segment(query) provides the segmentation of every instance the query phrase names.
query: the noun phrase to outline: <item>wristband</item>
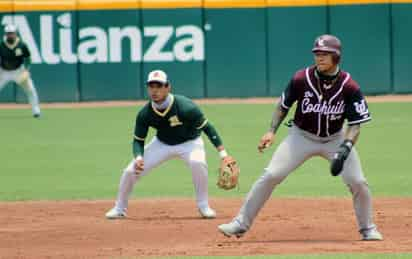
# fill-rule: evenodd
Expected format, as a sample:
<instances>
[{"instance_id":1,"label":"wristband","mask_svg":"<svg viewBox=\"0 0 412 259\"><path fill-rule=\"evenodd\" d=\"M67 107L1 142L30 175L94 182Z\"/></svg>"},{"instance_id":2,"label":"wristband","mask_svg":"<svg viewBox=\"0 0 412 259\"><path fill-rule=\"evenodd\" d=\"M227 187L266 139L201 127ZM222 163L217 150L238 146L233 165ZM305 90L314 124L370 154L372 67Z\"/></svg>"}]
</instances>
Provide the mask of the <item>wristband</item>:
<instances>
[{"instance_id":1,"label":"wristband","mask_svg":"<svg viewBox=\"0 0 412 259\"><path fill-rule=\"evenodd\" d=\"M228 154L224 148L223 150L219 151L219 155L221 159L222 157L222 159L228 156Z\"/></svg>"},{"instance_id":2,"label":"wristband","mask_svg":"<svg viewBox=\"0 0 412 259\"><path fill-rule=\"evenodd\" d=\"M343 141L342 146L344 146L350 150L351 150L353 146L353 142L350 140L344 140L344 143Z\"/></svg>"}]
</instances>

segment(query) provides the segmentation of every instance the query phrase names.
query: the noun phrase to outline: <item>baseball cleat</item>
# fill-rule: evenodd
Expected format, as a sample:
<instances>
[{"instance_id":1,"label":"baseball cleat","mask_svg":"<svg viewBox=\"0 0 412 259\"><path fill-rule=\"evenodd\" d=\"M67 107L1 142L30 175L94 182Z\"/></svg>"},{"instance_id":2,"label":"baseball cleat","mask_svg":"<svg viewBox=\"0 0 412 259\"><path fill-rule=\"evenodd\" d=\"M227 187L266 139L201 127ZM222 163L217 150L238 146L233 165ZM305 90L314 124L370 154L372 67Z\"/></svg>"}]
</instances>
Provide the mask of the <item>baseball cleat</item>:
<instances>
[{"instance_id":1,"label":"baseball cleat","mask_svg":"<svg viewBox=\"0 0 412 259\"><path fill-rule=\"evenodd\" d=\"M218 230L226 236L228 237L235 236L238 238L242 237L247 230L241 227L240 223L238 221L234 220L233 221L227 224L222 224L218 226Z\"/></svg>"},{"instance_id":2,"label":"baseball cleat","mask_svg":"<svg viewBox=\"0 0 412 259\"><path fill-rule=\"evenodd\" d=\"M41 114L40 113L36 113L32 115L34 116L32 117L36 118L40 118Z\"/></svg>"},{"instance_id":3,"label":"baseball cleat","mask_svg":"<svg viewBox=\"0 0 412 259\"><path fill-rule=\"evenodd\" d=\"M115 207L111 209L110 209L105 215L107 219L123 219L127 217L127 215L125 211L124 210L120 210Z\"/></svg>"},{"instance_id":4,"label":"baseball cleat","mask_svg":"<svg viewBox=\"0 0 412 259\"><path fill-rule=\"evenodd\" d=\"M208 219L212 219L216 218L216 213L212 208L208 207L203 207L205 208L199 208L199 212L203 218Z\"/></svg>"},{"instance_id":5,"label":"baseball cleat","mask_svg":"<svg viewBox=\"0 0 412 259\"><path fill-rule=\"evenodd\" d=\"M370 229L361 231L362 239L364 241L379 241L383 240L383 237L376 228L374 228Z\"/></svg>"}]
</instances>

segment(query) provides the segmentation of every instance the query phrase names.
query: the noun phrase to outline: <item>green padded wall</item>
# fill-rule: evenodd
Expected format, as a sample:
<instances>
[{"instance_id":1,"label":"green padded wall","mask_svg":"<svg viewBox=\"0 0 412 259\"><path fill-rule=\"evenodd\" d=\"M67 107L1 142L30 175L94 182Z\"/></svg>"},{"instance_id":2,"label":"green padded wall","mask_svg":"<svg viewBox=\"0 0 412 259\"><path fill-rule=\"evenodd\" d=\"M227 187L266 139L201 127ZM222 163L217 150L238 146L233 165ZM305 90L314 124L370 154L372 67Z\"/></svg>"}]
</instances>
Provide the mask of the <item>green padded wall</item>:
<instances>
[{"instance_id":1,"label":"green padded wall","mask_svg":"<svg viewBox=\"0 0 412 259\"><path fill-rule=\"evenodd\" d=\"M412 38L411 30L412 26L412 4L392 4L393 44L393 73L394 79L393 83L394 88L393 90L397 93L411 93L412 91Z\"/></svg>"},{"instance_id":2,"label":"green padded wall","mask_svg":"<svg viewBox=\"0 0 412 259\"><path fill-rule=\"evenodd\" d=\"M313 56L311 51L314 40L318 35L326 33L326 23L327 15L325 6L317 7L302 7L268 8L268 28L269 54L268 58L269 62L269 71L270 95L274 95L279 96L282 92L291 78L297 70L313 64Z\"/></svg>"},{"instance_id":3,"label":"green padded wall","mask_svg":"<svg viewBox=\"0 0 412 259\"><path fill-rule=\"evenodd\" d=\"M207 97L240 97L263 96L267 96L267 74L266 59L267 55L266 50L266 43L265 8L258 8L240 9L205 9L206 49L206 67Z\"/></svg>"},{"instance_id":4,"label":"green padded wall","mask_svg":"<svg viewBox=\"0 0 412 259\"><path fill-rule=\"evenodd\" d=\"M72 101L78 101L78 84L77 63L75 59L66 58L66 53L71 53L75 51L77 45L76 40L77 25L76 22L76 12L39 12L23 12L15 14L14 21L20 32L24 32L23 40L28 44L32 55L32 66L31 70L32 78L37 89L41 102ZM17 94L17 102L26 102L26 97L22 90L18 87Z\"/></svg>"},{"instance_id":5,"label":"green padded wall","mask_svg":"<svg viewBox=\"0 0 412 259\"><path fill-rule=\"evenodd\" d=\"M359 83L364 93L369 94L376 94L389 92L391 88L390 75L390 42L389 5L385 4L360 5L330 6L330 25L331 33L337 36L342 40L343 48L342 68L351 73L353 79Z\"/></svg>"},{"instance_id":6,"label":"green padded wall","mask_svg":"<svg viewBox=\"0 0 412 259\"><path fill-rule=\"evenodd\" d=\"M279 96L295 71L313 64L312 45L316 36L326 33L336 34L343 42L342 68L351 73L366 94L412 93L411 63L412 51L412 38L409 31L412 26L412 3L396 4L343 4L326 5L327 1L316 1L320 5L301 6L291 1L289 6L273 1L259 1L253 3L210 0L189 0L178 5L174 2L149 0L139 0L111 3L119 9L112 9L84 0L67 0L62 2L42 1L45 9L41 12L34 4L31 11L25 11L28 7L21 4L17 8L11 0L2 0L0 4L0 23L14 22L31 50L33 59L32 74L41 102L108 100L130 100L146 98L145 80L148 72L154 69L162 69L168 73L174 92L194 98L212 97L244 97ZM0 102L26 102L26 98L21 89L9 84L0 93ZM94 11L95 6L103 9ZM65 8L59 5L64 2Z\"/></svg>"},{"instance_id":7,"label":"green padded wall","mask_svg":"<svg viewBox=\"0 0 412 259\"><path fill-rule=\"evenodd\" d=\"M87 51L87 44L84 51L89 53L88 57L81 60L79 73L80 79L81 101L98 100L122 100L142 98L139 88L139 83L141 80L141 57L142 39L142 35L140 23L140 12L137 10L101 10L99 11L79 11L79 33L85 37L80 37L80 44L91 39L101 44L96 48L91 48Z\"/></svg>"},{"instance_id":8,"label":"green padded wall","mask_svg":"<svg viewBox=\"0 0 412 259\"><path fill-rule=\"evenodd\" d=\"M168 39L160 53L151 55L147 55L147 60L143 64L143 70L144 78L140 85L145 89L144 82L148 73L152 70L159 68L167 72L173 88L173 92L195 98L200 98L204 96L204 89L205 85L204 76L204 70L205 42L202 24L202 8L189 8L185 9L142 9L142 20L145 27L152 35L163 29ZM147 52L160 38L155 36L144 37L144 48ZM169 62L164 60L170 60Z\"/></svg>"}]
</instances>

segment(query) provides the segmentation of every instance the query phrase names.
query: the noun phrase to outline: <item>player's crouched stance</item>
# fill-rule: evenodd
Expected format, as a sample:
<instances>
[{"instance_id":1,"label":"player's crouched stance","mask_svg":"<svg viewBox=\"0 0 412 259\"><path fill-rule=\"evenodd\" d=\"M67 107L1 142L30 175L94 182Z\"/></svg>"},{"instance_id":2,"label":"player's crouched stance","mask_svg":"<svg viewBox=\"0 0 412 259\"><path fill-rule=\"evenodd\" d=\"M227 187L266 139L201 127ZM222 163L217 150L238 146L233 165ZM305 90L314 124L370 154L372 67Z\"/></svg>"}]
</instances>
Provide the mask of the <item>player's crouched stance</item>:
<instances>
[{"instance_id":1,"label":"player's crouched stance","mask_svg":"<svg viewBox=\"0 0 412 259\"><path fill-rule=\"evenodd\" d=\"M363 174L358 154L353 146L356 142L360 132L360 124L366 122L371 119L366 102L358 85L347 72L342 71L338 66L341 54L341 44L338 38L331 35L323 35L316 39L313 50L316 65L297 72L283 93L280 101L273 115L270 131L262 137L258 147L259 151L262 151L273 143L275 135L279 126L286 116L293 103L297 102L293 124L288 135L278 147L263 174L253 185L238 214L230 223L220 225L217 229L227 236L241 236L249 229L258 213L277 185L281 183L290 173L310 158L314 156L320 156L331 161L331 172L333 176L341 175L343 181L349 188L353 196L353 203L359 229L363 240L383 240L382 236L373 222L371 195L365 178ZM343 132L343 121L347 120L348 128Z\"/></svg>"},{"instance_id":2,"label":"player's crouched stance","mask_svg":"<svg viewBox=\"0 0 412 259\"><path fill-rule=\"evenodd\" d=\"M30 52L27 46L17 35L17 28L13 25L6 25L4 41L0 43L0 91L9 82L14 82L23 88L24 92L25 92L32 107L32 113L35 118L40 117L40 111L38 95L30 75L29 69L31 61L30 58Z\"/></svg>"},{"instance_id":3,"label":"player's crouched stance","mask_svg":"<svg viewBox=\"0 0 412 259\"><path fill-rule=\"evenodd\" d=\"M171 87L165 73L159 70L149 72L147 83L148 94L151 100L139 111L136 121L133 146L134 158L123 172L120 182L117 200L114 207L105 214L108 219L125 218L128 205L128 199L135 183L143 176L148 174L151 170L165 161L175 158L181 158L190 169L195 190L198 210L203 218L216 218L216 212L208 206L208 169L204 144L200 135L202 131L207 135L209 139L217 149L222 159L231 159L225 150L220 137L213 126L207 120L197 105L184 96L170 94ZM156 135L146 147L143 146L149 127L156 129Z\"/></svg>"}]
</instances>

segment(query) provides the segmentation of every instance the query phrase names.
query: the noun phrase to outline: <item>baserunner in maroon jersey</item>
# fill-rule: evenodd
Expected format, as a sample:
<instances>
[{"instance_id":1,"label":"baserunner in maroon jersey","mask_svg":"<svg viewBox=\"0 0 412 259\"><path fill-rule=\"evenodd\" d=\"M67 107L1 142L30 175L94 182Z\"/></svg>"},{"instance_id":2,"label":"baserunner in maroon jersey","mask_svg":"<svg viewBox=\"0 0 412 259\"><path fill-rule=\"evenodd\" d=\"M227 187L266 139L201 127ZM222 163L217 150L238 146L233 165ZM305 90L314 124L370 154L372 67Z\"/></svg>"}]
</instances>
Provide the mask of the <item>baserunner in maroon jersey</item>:
<instances>
[{"instance_id":1,"label":"baserunner in maroon jersey","mask_svg":"<svg viewBox=\"0 0 412 259\"><path fill-rule=\"evenodd\" d=\"M292 105L296 102L296 108L293 122L288 135L280 144L275 152L268 166L260 178L255 182L237 216L229 224L223 224L218 227L219 231L228 236L242 236L251 226L260 209L271 195L275 187L279 184L293 171L311 157L319 156L331 161L330 171L333 176L341 176L343 181L349 188L353 196L353 203L358 225L362 240L384 240L373 221L372 201L367 182L363 174L358 154L354 147L360 132L361 124L371 120L366 101L361 93L359 85L351 78L350 74L340 69L339 64L341 56L341 44L339 39L331 35L322 35L316 39L312 52L314 53L315 65L298 71L293 77L283 93L273 114L270 129L261 139L257 149L261 152L273 143L277 131ZM347 127L342 129L346 119Z\"/></svg>"}]
</instances>

